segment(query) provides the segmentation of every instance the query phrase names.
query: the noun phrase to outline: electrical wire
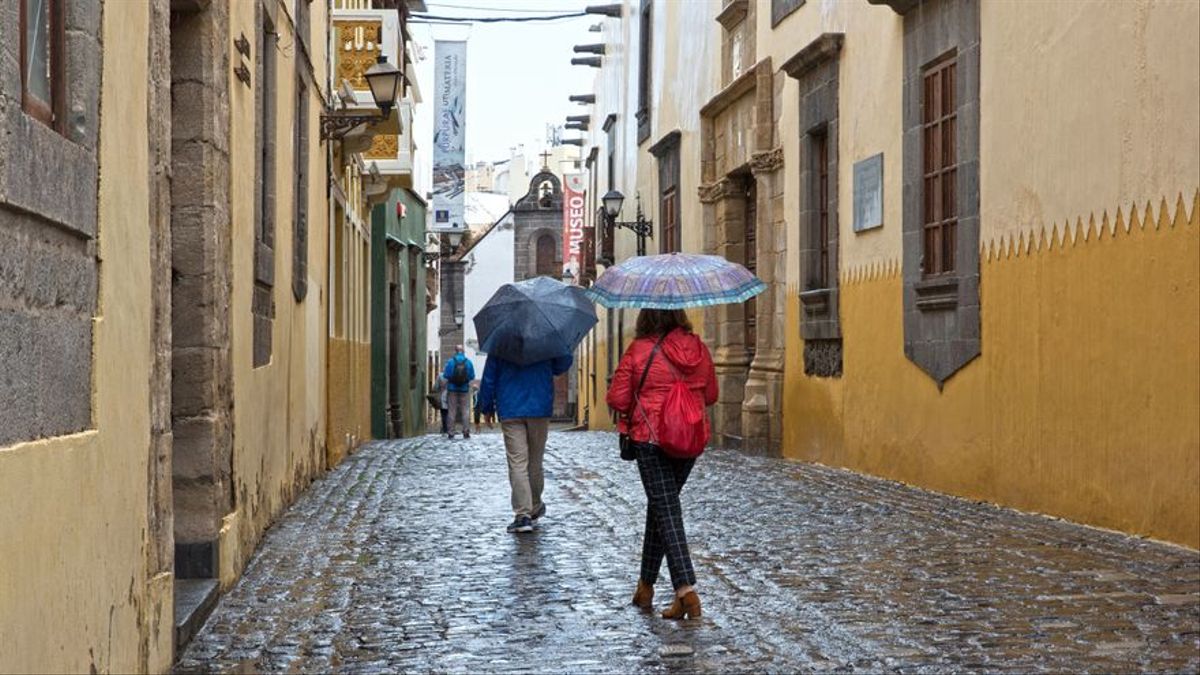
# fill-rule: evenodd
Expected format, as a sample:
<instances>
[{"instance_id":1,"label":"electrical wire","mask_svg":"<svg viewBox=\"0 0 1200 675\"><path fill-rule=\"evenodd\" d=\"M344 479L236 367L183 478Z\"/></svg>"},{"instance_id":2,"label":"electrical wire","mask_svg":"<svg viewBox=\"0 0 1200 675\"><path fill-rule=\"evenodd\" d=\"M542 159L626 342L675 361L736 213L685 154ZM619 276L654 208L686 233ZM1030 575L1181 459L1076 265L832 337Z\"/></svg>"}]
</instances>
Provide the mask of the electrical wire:
<instances>
[{"instance_id":1,"label":"electrical wire","mask_svg":"<svg viewBox=\"0 0 1200 675\"><path fill-rule=\"evenodd\" d=\"M478 10L515 13L538 14L544 14L556 11L552 10L520 8L488 7L441 3L431 3L427 5L431 7L454 9Z\"/></svg>"},{"instance_id":2,"label":"electrical wire","mask_svg":"<svg viewBox=\"0 0 1200 675\"><path fill-rule=\"evenodd\" d=\"M577 18L587 16L586 12L577 12L575 13L539 16L517 17L454 17L417 13L412 15L413 20L417 22L477 23L510 23L543 22Z\"/></svg>"}]
</instances>

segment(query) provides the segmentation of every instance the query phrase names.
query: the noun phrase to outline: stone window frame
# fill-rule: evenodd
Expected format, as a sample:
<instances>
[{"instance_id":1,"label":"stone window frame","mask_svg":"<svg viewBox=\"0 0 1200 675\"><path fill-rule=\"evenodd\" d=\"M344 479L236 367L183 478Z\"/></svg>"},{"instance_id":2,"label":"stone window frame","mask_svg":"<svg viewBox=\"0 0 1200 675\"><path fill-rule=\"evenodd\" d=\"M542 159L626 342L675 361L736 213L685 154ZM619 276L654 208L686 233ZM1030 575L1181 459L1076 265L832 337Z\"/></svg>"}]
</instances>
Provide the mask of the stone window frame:
<instances>
[{"instance_id":1,"label":"stone window frame","mask_svg":"<svg viewBox=\"0 0 1200 675\"><path fill-rule=\"evenodd\" d=\"M311 40L311 11L310 6L314 0L295 0L294 4L296 16L295 17L295 30L298 41L306 54L311 54L310 44Z\"/></svg>"},{"instance_id":2,"label":"stone window frame","mask_svg":"<svg viewBox=\"0 0 1200 675\"><path fill-rule=\"evenodd\" d=\"M637 107L636 115L637 129L637 144L641 144L650 137L652 92L653 86L652 76L653 22L653 0L641 0L639 12L639 41Z\"/></svg>"},{"instance_id":3,"label":"stone window frame","mask_svg":"<svg viewBox=\"0 0 1200 675\"><path fill-rule=\"evenodd\" d=\"M845 39L843 33L825 33L810 42L783 65L783 70L799 84L800 160L802 205L800 214L801 336L804 341L805 371L809 376L839 377L842 373L839 264L840 226L838 197L839 185L839 123L840 53ZM815 166L817 149L822 142L826 151L824 170L828 180L825 236L822 240L821 209L816 206L820 198L819 169ZM823 273L813 274L819 268Z\"/></svg>"},{"instance_id":4,"label":"stone window frame","mask_svg":"<svg viewBox=\"0 0 1200 675\"><path fill-rule=\"evenodd\" d=\"M258 5L258 16L255 100L256 123L256 215L253 263L254 280L251 307L253 324L252 339L252 366L257 368L269 365L272 359L275 310L274 288L275 284L276 208L275 180L277 168L276 136L278 113L275 97L278 89L278 59L275 49L276 28L278 24L275 4L264 1Z\"/></svg>"},{"instance_id":5,"label":"stone window frame","mask_svg":"<svg viewBox=\"0 0 1200 675\"><path fill-rule=\"evenodd\" d=\"M616 168L617 146L616 125L617 115L614 113L607 116L602 128L606 139L606 167L607 185L604 193L616 189ZM600 218L602 225L602 236L598 262L607 266L615 263L615 230L609 224L603 213L603 205L597 208L597 214Z\"/></svg>"},{"instance_id":6,"label":"stone window frame","mask_svg":"<svg viewBox=\"0 0 1200 675\"><path fill-rule=\"evenodd\" d=\"M418 365L420 361L420 355L417 349L417 328L423 320L424 301L418 302L418 295L420 286L418 282L419 272L422 268L421 257L421 247L411 243L408 247L408 278L410 314L410 322L409 359L410 363L409 372L410 384L416 385L418 374Z\"/></svg>"},{"instance_id":7,"label":"stone window frame","mask_svg":"<svg viewBox=\"0 0 1200 675\"><path fill-rule=\"evenodd\" d=\"M64 26L67 31L63 50L64 92L62 103L67 114L63 115L61 133L33 118L16 100L0 109L5 134L0 134L0 155L12 159L0 164L0 206L9 206L34 215L86 240L94 240L97 235L99 110L102 60L100 38L102 4L73 1L64 5ZM20 43L19 22L0 22L0 41L16 45ZM5 82L21 82L20 72L5 72ZM11 92L0 90L0 98L23 95L19 89ZM20 67L17 59L2 67L5 71L13 65ZM71 200L61 199L64 194L73 195Z\"/></svg>"},{"instance_id":8,"label":"stone window frame","mask_svg":"<svg viewBox=\"0 0 1200 675\"><path fill-rule=\"evenodd\" d=\"M658 173L658 197L660 230L659 243L659 253L678 252L682 250L682 234L679 221L681 206L680 181L680 149L682 132L677 129L670 132L649 148L650 154L656 158Z\"/></svg>"},{"instance_id":9,"label":"stone window frame","mask_svg":"<svg viewBox=\"0 0 1200 675\"><path fill-rule=\"evenodd\" d=\"M897 3L890 5L904 17L903 112L903 168L902 267L904 323L904 350L907 357L942 387L947 379L981 353L979 280L980 52L980 3L976 0L927 0L914 12L915 4ZM957 210L953 270L936 276L925 276L923 261L924 246L923 189L924 176L922 135L924 76L929 67L952 55L956 60L955 95L955 146L956 152L955 199Z\"/></svg>"},{"instance_id":10,"label":"stone window frame","mask_svg":"<svg viewBox=\"0 0 1200 675\"><path fill-rule=\"evenodd\" d=\"M304 70L298 66L296 82L296 102L294 122L294 152L295 174L293 234L293 256L292 283L293 295L296 302L303 302L307 296L308 250L309 147L309 90ZM306 4L308 0L297 0L301 4Z\"/></svg>"},{"instance_id":11,"label":"stone window frame","mask_svg":"<svg viewBox=\"0 0 1200 675\"><path fill-rule=\"evenodd\" d=\"M740 174L741 182L738 189L744 191L742 224L743 228L742 242L744 247L744 266L753 274L758 275L759 242L760 234L763 229L760 225L761 214L758 207L758 178L751 172ZM758 296L746 299L743 304L743 342L752 359L757 352L758 342Z\"/></svg>"},{"instance_id":12,"label":"stone window frame","mask_svg":"<svg viewBox=\"0 0 1200 675\"><path fill-rule=\"evenodd\" d=\"M806 0L771 0L771 27L774 28L785 19L805 4Z\"/></svg>"},{"instance_id":13,"label":"stone window frame","mask_svg":"<svg viewBox=\"0 0 1200 675\"><path fill-rule=\"evenodd\" d=\"M17 0L19 15L19 54L22 108L29 116L40 121L59 133L64 132L63 115L66 92L65 44L66 40L65 13L62 0L45 0L47 9L47 28L49 45L50 101L43 101L31 92L27 82L29 47L27 40L28 29L27 0Z\"/></svg>"}]
</instances>

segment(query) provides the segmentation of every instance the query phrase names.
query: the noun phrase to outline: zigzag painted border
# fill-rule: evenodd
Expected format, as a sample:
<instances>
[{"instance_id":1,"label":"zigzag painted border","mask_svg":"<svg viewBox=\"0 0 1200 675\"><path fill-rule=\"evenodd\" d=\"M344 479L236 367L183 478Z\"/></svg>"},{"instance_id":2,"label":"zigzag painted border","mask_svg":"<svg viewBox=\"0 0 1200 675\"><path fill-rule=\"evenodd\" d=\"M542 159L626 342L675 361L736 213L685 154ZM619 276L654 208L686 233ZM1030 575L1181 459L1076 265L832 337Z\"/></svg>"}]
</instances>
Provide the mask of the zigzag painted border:
<instances>
[{"instance_id":1,"label":"zigzag painted border","mask_svg":"<svg viewBox=\"0 0 1200 675\"><path fill-rule=\"evenodd\" d=\"M886 259L873 261L843 269L840 275L839 284L847 285L883 279L896 278L901 274L901 265L899 259Z\"/></svg>"},{"instance_id":2,"label":"zigzag painted border","mask_svg":"<svg viewBox=\"0 0 1200 675\"><path fill-rule=\"evenodd\" d=\"M1200 187L1194 193L1190 215L1182 193L1178 193L1172 216L1170 206L1163 196L1156 214L1151 202L1147 200L1144 209L1140 210L1135 202L1128 207L1129 217L1126 221L1124 208L1118 206L1111 220L1107 209L1103 211L1098 224L1093 211L1085 224L1082 217L1077 217L1073 226L1067 218L1061 226L1056 222L1052 224L1048 233L1044 225L1033 231L1021 230L1015 237L1011 234L998 236L980 245L980 262L988 262L1081 245L1096 241L1105 236L1113 238L1135 232L1200 226Z\"/></svg>"},{"instance_id":3,"label":"zigzag painted border","mask_svg":"<svg viewBox=\"0 0 1200 675\"><path fill-rule=\"evenodd\" d=\"M1135 232L1200 226L1200 187L1194 193L1190 212L1182 193L1178 193L1173 210L1163 196L1156 211L1149 199L1142 210L1134 202L1126 209L1118 206L1112 219L1107 210L1102 211L1098 224L1094 212L1090 213L1086 223L1078 216L1072 225L1068 219L1061 227L1057 222L1052 224L1048 232L1044 225L1033 231L1022 230L1014 235L996 237L980 245L980 263L989 262L1082 245L1096 241L1105 236L1113 238ZM898 277L902 271L899 259L872 261L843 269L838 278L842 286ZM797 293L799 288L793 284L788 284L788 293Z\"/></svg>"}]
</instances>

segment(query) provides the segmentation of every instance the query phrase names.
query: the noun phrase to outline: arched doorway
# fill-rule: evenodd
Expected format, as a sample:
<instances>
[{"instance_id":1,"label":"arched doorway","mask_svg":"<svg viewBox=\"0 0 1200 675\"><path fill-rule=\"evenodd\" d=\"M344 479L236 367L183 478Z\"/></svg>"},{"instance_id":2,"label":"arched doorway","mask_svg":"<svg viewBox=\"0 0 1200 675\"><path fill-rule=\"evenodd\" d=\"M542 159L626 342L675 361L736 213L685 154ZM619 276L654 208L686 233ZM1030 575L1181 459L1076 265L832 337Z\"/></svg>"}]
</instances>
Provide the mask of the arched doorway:
<instances>
[{"instance_id":1,"label":"arched doorway","mask_svg":"<svg viewBox=\"0 0 1200 675\"><path fill-rule=\"evenodd\" d=\"M549 234L541 234L536 241L536 257L535 270L537 276L549 276L557 278L560 274L556 269L557 266L555 238Z\"/></svg>"}]
</instances>

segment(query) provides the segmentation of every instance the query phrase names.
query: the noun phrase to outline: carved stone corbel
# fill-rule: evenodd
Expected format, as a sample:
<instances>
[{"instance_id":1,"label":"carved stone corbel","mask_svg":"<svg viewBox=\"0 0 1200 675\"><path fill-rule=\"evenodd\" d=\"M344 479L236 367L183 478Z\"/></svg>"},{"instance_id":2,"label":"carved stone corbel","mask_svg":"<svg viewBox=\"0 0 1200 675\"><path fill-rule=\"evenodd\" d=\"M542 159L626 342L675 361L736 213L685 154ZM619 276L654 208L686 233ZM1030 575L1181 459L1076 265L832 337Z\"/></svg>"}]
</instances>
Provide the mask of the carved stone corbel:
<instances>
[{"instance_id":1,"label":"carved stone corbel","mask_svg":"<svg viewBox=\"0 0 1200 675\"><path fill-rule=\"evenodd\" d=\"M783 147L778 147L771 150L753 153L749 163L752 174L756 177L760 175L774 173L783 167Z\"/></svg>"},{"instance_id":2,"label":"carved stone corbel","mask_svg":"<svg viewBox=\"0 0 1200 675\"><path fill-rule=\"evenodd\" d=\"M698 193L701 203L708 204L717 202L733 193L734 187L733 181L726 177L712 183L699 185Z\"/></svg>"}]
</instances>

